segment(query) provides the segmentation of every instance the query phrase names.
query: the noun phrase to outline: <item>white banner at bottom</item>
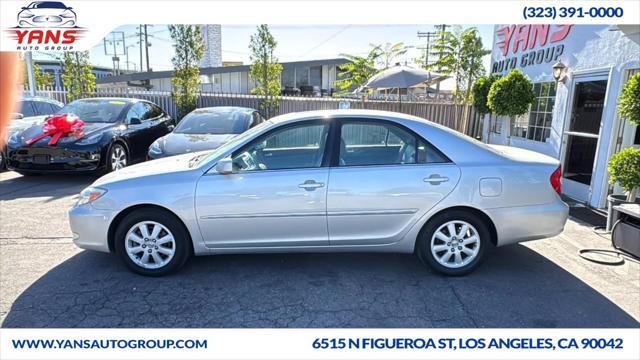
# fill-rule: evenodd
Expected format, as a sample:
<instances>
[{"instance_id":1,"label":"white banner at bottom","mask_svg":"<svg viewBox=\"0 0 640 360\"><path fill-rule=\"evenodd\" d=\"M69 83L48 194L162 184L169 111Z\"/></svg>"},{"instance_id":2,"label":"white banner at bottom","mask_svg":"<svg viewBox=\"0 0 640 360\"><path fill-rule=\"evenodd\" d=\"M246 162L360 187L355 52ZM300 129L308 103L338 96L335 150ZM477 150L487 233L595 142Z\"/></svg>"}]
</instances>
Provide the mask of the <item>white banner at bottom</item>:
<instances>
[{"instance_id":1,"label":"white banner at bottom","mask_svg":"<svg viewBox=\"0 0 640 360\"><path fill-rule=\"evenodd\" d=\"M638 359L640 355L640 329L0 329L0 359L177 359L435 359L589 359Z\"/></svg>"}]
</instances>

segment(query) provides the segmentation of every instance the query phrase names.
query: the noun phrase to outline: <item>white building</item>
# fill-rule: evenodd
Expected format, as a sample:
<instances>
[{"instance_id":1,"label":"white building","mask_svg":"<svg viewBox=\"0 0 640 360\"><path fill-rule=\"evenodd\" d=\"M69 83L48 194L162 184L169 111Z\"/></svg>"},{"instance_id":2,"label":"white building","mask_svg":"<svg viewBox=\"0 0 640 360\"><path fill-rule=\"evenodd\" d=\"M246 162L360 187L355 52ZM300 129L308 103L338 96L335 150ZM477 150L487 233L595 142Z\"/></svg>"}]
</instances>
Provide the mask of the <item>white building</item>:
<instances>
[{"instance_id":1,"label":"white building","mask_svg":"<svg viewBox=\"0 0 640 360\"><path fill-rule=\"evenodd\" d=\"M640 70L640 26L576 25L496 25L492 55L491 73L505 75L510 69L519 68L533 81L536 98L529 113L516 119L512 124L505 117L485 122L483 138L488 142L525 148L546 154L561 160L563 170L563 194L594 207L601 208L606 206L606 196L614 190L608 184L607 164L612 155L623 148L640 145L640 129L618 116L616 108L618 96L628 78ZM559 61L566 65L565 78L556 84L551 67Z\"/></svg>"}]
</instances>

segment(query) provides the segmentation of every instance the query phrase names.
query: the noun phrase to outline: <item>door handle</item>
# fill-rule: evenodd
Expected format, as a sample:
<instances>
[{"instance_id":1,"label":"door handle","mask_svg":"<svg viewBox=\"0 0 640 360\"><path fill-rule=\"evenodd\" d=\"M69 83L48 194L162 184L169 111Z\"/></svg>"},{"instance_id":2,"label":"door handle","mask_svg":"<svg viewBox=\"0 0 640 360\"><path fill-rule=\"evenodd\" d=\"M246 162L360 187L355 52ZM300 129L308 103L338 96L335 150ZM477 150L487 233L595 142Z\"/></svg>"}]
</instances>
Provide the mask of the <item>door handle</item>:
<instances>
[{"instance_id":1,"label":"door handle","mask_svg":"<svg viewBox=\"0 0 640 360\"><path fill-rule=\"evenodd\" d=\"M316 190L314 189L319 188L324 187L324 183L317 182L314 180L308 180L303 183L298 185L298 187L306 190L309 191Z\"/></svg>"},{"instance_id":2,"label":"door handle","mask_svg":"<svg viewBox=\"0 0 640 360\"><path fill-rule=\"evenodd\" d=\"M441 183L449 181L449 178L445 176L442 176L438 174L433 174L423 179L424 182L427 182L433 185L438 185Z\"/></svg>"}]
</instances>

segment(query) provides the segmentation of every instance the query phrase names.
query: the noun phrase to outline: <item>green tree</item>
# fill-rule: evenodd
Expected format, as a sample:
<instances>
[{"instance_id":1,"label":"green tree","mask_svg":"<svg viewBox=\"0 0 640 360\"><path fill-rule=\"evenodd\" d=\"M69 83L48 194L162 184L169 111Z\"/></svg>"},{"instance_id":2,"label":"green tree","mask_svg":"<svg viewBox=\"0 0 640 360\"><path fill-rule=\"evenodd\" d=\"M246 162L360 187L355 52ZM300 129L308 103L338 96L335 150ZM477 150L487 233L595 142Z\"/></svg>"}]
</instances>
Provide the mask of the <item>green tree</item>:
<instances>
[{"instance_id":1,"label":"green tree","mask_svg":"<svg viewBox=\"0 0 640 360\"><path fill-rule=\"evenodd\" d=\"M92 71L92 67L89 60L89 51L83 52L63 52L64 70L62 77L62 81L67 92L67 101L85 97L89 94L95 92L96 86L96 77Z\"/></svg>"},{"instance_id":2,"label":"green tree","mask_svg":"<svg viewBox=\"0 0 640 360\"><path fill-rule=\"evenodd\" d=\"M484 49L482 40L477 29L475 28L469 28L462 32L461 36L460 59L459 57L461 72L461 88L464 89L464 96L463 101L466 105L470 103L471 89L476 79L477 79L485 73L485 69L482 60L483 57L491 53L491 51Z\"/></svg>"},{"instance_id":3,"label":"green tree","mask_svg":"<svg viewBox=\"0 0 640 360\"><path fill-rule=\"evenodd\" d=\"M264 97L260 104L261 110L269 117L274 115L277 110L279 103L279 98L281 91L281 85L280 78L283 68L274 54L277 42L270 32L268 25L262 24L257 27L257 32L251 36L249 48L252 64L250 70L250 77L256 84L252 91L253 94Z\"/></svg>"},{"instance_id":4,"label":"green tree","mask_svg":"<svg viewBox=\"0 0 640 360\"><path fill-rule=\"evenodd\" d=\"M407 53L413 46L406 46L403 42L400 42L393 44L387 42L383 48L381 45L376 45L370 44L372 47L372 51L380 51L380 56L378 57L380 66L384 69L386 69L394 65L394 61L399 57Z\"/></svg>"},{"instance_id":5,"label":"green tree","mask_svg":"<svg viewBox=\"0 0 640 360\"><path fill-rule=\"evenodd\" d=\"M517 69L510 71L507 75L496 80L491 86L487 99L487 103L491 112L499 116L508 116L512 124L513 118L520 115L527 113L535 98L535 94L533 91L533 85L529 78Z\"/></svg>"},{"instance_id":6,"label":"green tree","mask_svg":"<svg viewBox=\"0 0 640 360\"><path fill-rule=\"evenodd\" d=\"M640 126L640 72L638 72L627 81L618 100L618 110L621 118L626 119L637 126Z\"/></svg>"},{"instance_id":7,"label":"green tree","mask_svg":"<svg viewBox=\"0 0 640 360\"><path fill-rule=\"evenodd\" d=\"M488 96L490 90L492 85L500 76L494 75L488 76L481 76L477 78L473 84L472 89L472 104L480 114L490 114L491 110L487 104Z\"/></svg>"},{"instance_id":8,"label":"green tree","mask_svg":"<svg viewBox=\"0 0 640 360\"><path fill-rule=\"evenodd\" d=\"M627 193L627 201L632 202L636 199L638 188L640 188L640 149L630 147L620 151L612 156L608 164L608 170L611 175L609 181L611 184L618 183Z\"/></svg>"},{"instance_id":9,"label":"green tree","mask_svg":"<svg viewBox=\"0 0 640 360\"><path fill-rule=\"evenodd\" d=\"M33 66L35 80L35 84L36 88L47 87L52 87L54 84L54 78L53 74L42 71L37 64L34 63ZM22 65L23 71L23 85L25 89L29 87L27 70L26 63L24 60Z\"/></svg>"},{"instance_id":10,"label":"green tree","mask_svg":"<svg viewBox=\"0 0 640 360\"><path fill-rule=\"evenodd\" d=\"M471 100L471 88L475 80L480 76L485 73L485 69L481 59L491 51L484 49L481 38L477 29L473 27L464 29L456 25L452 31L442 31L437 34L436 40L432 48L432 54L437 55L437 60L425 67L429 70L452 76L455 82L455 94L457 102L468 104Z\"/></svg>"},{"instance_id":11,"label":"green tree","mask_svg":"<svg viewBox=\"0 0 640 360\"><path fill-rule=\"evenodd\" d=\"M204 55L204 44L199 25L170 25L169 30L172 41L173 39L174 55L172 58L172 64L174 68L174 74L171 80L172 84L172 96L179 111L180 118L196 108L199 91L199 80L200 72L199 63Z\"/></svg>"},{"instance_id":12,"label":"green tree","mask_svg":"<svg viewBox=\"0 0 640 360\"><path fill-rule=\"evenodd\" d=\"M377 73L376 64L379 58L383 56L383 50L378 46L373 46L373 47L366 56L362 56L345 54L340 55L348 60L348 63L339 66L338 78L334 84L340 89L340 94L352 91L364 85L371 77Z\"/></svg>"}]
</instances>

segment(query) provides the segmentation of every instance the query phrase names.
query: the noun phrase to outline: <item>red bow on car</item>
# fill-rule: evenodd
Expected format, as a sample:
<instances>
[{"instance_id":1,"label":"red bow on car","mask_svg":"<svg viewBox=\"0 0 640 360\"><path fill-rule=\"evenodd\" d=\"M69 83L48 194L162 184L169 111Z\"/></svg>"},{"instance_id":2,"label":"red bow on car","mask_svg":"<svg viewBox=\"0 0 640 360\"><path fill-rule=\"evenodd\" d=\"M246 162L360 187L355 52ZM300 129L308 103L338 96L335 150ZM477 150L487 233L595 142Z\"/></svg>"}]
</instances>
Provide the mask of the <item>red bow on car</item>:
<instances>
[{"instance_id":1,"label":"red bow on car","mask_svg":"<svg viewBox=\"0 0 640 360\"><path fill-rule=\"evenodd\" d=\"M56 115L46 120L42 126L43 134L40 135L26 141L26 145L30 145L48 136L52 136L48 144L49 146L55 146L60 138L66 136L71 136L82 137L83 135L84 122L72 114L59 114L61 115Z\"/></svg>"}]
</instances>

